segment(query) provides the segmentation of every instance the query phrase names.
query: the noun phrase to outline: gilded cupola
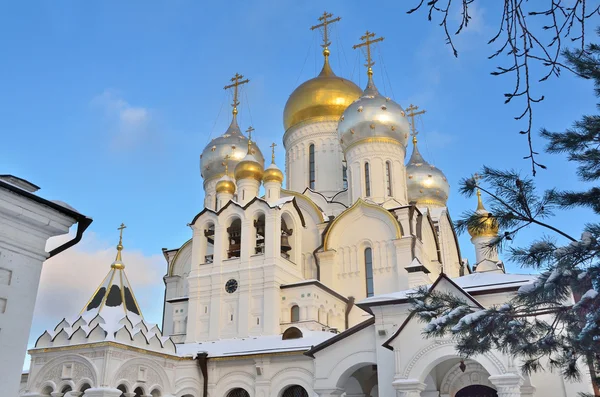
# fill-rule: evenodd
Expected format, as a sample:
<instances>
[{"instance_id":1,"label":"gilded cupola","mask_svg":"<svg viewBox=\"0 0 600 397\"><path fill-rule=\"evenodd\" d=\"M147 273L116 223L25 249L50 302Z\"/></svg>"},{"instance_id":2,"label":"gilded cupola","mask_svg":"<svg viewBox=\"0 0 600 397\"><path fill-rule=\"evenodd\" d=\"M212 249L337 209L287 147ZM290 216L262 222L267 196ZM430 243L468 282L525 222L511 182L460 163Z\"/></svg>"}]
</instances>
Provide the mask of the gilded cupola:
<instances>
[{"instance_id":1,"label":"gilded cupola","mask_svg":"<svg viewBox=\"0 0 600 397\"><path fill-rule=\"evenodd\" d=\"M230 80L234 83L225 87L225 89L234 89L232 119L229 127L224 134L211 140L204 149L200 157L201 174L205 182L225 175L225 169L223 166L223 160L227 155L227 168L230 172L235 169L239 162L243 160L247 154L248 142L248 138L243 135L238 125L237 118L239 101L238 100L238 88L240 85L248 82L248 80L240 80L244 77L236 73L236 75ZM257 162L264 165L264 158L259 148L253 145L251 153ZM232 172L228 176L233 177Z\"/></svg>"},{"instance_id":2,"label":"gilded cupola","mask_svg":"<svg viewBox=\"0 0 600 397\"><path fill-rule=\"evenodd\" d=\"M225 193L226 194L233 195L236 189L236 185L234 180L229 174L228 170L228 166L229 154L224 157L223 165L225 169L225 173L218 181L216 185L216 193L219 194Z\"/></svg>"},{"instance_id":3,"label":"gilded cupola","mask_svg":"<svg viewBox=\"0 0 600 397\"><path fill-rule=\"evenodd\" d=\"M361 89L351 81L335 75L329 64L329 48L323 49L324 63L322 70L318 76L303 83L293 91L286 104L284 110L284 128L286 131L291 127L298 124L309 121L337 121L347 107L361 95Z\"/></svg>"},{"instance_id":4,"label":"gilded cupola","mask_svg":"<svg viewBox=\"0 0 600 397\"><path fill-rule=\"evenodd\" d=\"M409 131L409 124L404 111L401 106L389 98L381 95L373 82L373 72L371 67L374 63L371 58L370 45L383 39L370 40L375 35L367 31L366 35L360 38L366 41L353 47L356 48L367 46L368 83L366 88L358 100L354 101L343 113L338 123L338 135L344 153L353 146L361 142L376 142L398 144L406 147Z\"/></svg>"},{"instance_id":5,"label":"gilded cupola","mask_svg":"<svg viewBox=\"0 0 600 397\"><path fill-rule=\"evenodd\" d=\"M262 179L264 171L264 160L261 153L261 162L254 154L258 152L258 148L254 149L256 147L251 140L251 133L254 129L249 126L248 133L248 139L247 154L235 167L234 177L237 181L245 179L253 179L260 182Z\"/></svg>"},{"instance_id":6,"label":"gilded cupola","mask_svg":"<svg viewBox=\"0 0 600 397\"><path fill-rule=\"evenodd\" d=\"M411 124L412 130L413 151L406 167L408 201L414 203L418 206L437 207L446 207L449 194L450 187L446 177L442 171L433 165L427 162L422 156L417 145L417 134L414 121L414 115L425 113L424 111L416 112L414 111L419 108L412 105L407 109L412 120Z\"/></svg>"},{"instance_id":7,"label":"gilded cupola","mask_svg":"<svg viewBox=\"0 0 600 397\"><path fill-rule=\"evenodd\" d=\"M495 237L498 235L499 227L497 220L486 210L483 204L481 197L481 193L479 189L477 189L477 196L478 204L475 213L479 216L479 220L478 224L468 227L468 231L472 238L485 237Z\"/></svg>"},{"instance_id":8,"label":"gilded cupola","mask_svg":"<svg viewBox=\"0 0 600 397\"><path fill-rule=\"evenodd\" d=\"M277 166L275 162L275 148L276 144L274 142L271 146L272 150L271 163L264 171L263 180L264 183L275 182L282 184L284 177L282 171Z\"/></svg>"}]
</instances>

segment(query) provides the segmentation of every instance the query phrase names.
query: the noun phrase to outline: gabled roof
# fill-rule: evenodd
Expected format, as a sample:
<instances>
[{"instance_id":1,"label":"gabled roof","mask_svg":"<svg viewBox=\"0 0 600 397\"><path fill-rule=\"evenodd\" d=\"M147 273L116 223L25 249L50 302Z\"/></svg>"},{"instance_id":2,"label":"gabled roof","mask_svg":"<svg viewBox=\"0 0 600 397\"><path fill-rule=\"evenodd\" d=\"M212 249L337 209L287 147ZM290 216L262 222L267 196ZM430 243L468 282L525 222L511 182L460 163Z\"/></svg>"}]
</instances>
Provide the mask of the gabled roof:
<instances>
[{"instance_id":1,"label":"gabled roof","mask_svg":"<svg viewBox=\"0 0 600 397\"><path fill-rule=\"evenodd\" d=\"M476 292L482 291L486 293L496 293L500 291L515 291L522 285L533 283L535 276L482 273L477 273L452 279L442 272L437 279L429 288L430 293L443 281L447 282L454 287L476 306L481 309L485 309L472 295ZM377 306L383 304L390 304L394 302L398 304L408 302L408 295L416 290L411 290L401 291L404 297L402 299L373 301L366 306ZM393 350L390 344L402 331L411 320L416 312L411 312L402 324L392 336L382 345L388 349ZM363 306L367 300L377 297L371 297L360 302L356 305L365 310Z\"/></svg>"},{"instance_id":2,"label":"gabled roof","mask_svg":"<svg viewBox=\"0 0 600 397\"><path fill-rule=\"evenodd\" d=\"M368 319L346 330L323 342L313 347L304 354L310 357L314 358L314 354L344 339L374 324L375 322L375 316Z\"/></svg>"}]
</instances>

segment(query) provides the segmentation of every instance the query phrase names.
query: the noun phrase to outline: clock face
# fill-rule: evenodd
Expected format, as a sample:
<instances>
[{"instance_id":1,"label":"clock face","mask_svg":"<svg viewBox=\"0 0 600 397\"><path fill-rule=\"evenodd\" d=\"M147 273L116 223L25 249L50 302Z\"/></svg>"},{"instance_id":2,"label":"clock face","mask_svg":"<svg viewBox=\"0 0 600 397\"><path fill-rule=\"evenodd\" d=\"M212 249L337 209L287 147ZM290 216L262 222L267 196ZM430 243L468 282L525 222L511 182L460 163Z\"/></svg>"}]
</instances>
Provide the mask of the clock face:
<instances>
[{"instance_id":1,"label":"clock face","mask_svg":"<svg viewBox=\"0 0 600 397\"><path fill-rule=\"evenodd\" d=\"M231 279L226 282L225 287L226 292L230 293L234 293L237 289L238 287L238 283L235 279Z\"/></svg>"}]
</instances>

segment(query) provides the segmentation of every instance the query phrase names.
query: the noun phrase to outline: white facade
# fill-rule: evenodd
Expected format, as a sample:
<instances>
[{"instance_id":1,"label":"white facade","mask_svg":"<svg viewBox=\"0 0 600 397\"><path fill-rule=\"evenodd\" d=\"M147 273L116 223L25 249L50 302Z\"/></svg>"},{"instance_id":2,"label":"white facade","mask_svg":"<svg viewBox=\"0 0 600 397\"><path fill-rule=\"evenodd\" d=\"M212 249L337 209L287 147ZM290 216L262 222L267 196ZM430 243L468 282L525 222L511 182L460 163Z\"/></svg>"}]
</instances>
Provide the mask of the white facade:
<instances>
[{"instance_id":1,"label":"white facade","mask_svg":"<svg viewBox=\"0 0 600 397\"><path fill-rule=\"evenodd\" d=\"M50 255L46 250L46 242L51 237L67 233L72 225L79 222L82 234L91 221L64 205L49 201L33 194L38 189L35 185L14 176L2 175L0 179L0 382L6 395L17 395L19 388L19 381L25 356L29 331L32 321L34 307L43 263ZM58 254L63 249L59 248L52 252Z\"/></svg>"},{"instance_id":2,"label":"white facade","mask_svg":"<svg viewBox=\"0 0 600 397\"><path fill-rule=\"evenodd\" d=\"M286 189L281 189L283 175L274 164L265 169L261 156L257 161L250 142L238 131L235 108L231 127L204 148L201 169L205 178L205 207L190 221L191 238L178 249L163 251L167 264L162 332L126 310L104 321L75 318L44 334L31 352L33 366L23 396L105 396L246 397L338 396L459 397L574 396L577 391L590 391L590 381L568 384L558 374L540 373L529 378L519 373L519 363L497 352L461 361L450 338L423 339L422 324L410 319L407 293L416 287L430 284L469 299L481 309L508 301L520 287L534 282L531 276L505 274L502 267L479 266L474 274L461 257L457 239L445 202L449 185L442 174L428 175L432 167L419 157L408 177L405 167L409 126L403 107L379 94L369 73L369 86L361 97L335 115L336 105L355 95L354 88L342 82L334 92L327 92L331 80L340 83L328 67L326 47L324 72L305 87L287 116L293 123L282 136L286 150ZM485 255L475 240L478 262L498 264L498 257ZM232 146L239 150L240 142L247 144L247 157L231 158L228 151ZM316 115L305 98L314 98L327 117ZM235 188L219 178L235 168ZM410 179L420 201L410 199L406 180ZM262 177L265 197L258 197ZM335 97L346 87L350 87L341 99ZM313 85L320 95L308 91ZM124 292L125 284L114 288Z\"/></svg>"}]
</instances>

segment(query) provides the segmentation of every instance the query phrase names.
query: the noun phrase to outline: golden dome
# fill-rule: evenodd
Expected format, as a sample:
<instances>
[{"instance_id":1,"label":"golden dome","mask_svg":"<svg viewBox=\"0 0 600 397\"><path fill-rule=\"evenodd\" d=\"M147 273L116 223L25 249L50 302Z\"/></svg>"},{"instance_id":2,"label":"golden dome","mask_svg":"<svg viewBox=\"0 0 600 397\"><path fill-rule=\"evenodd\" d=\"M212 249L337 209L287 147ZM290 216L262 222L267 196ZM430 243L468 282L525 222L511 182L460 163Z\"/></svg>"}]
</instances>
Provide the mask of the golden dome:
<instances>
[{"instance_id":1,"label":"golden dome","mask_svg":"<svg viewBox=\"0 0 600 397\"><path fill-rule=\"evenodd\" d=\"M472 238L483 237L495 237L498 235L499 227L497 220L486 210L482 202L480 189L477 190L478 204L476 214L480 216L479 224L475 228L475 226L468 227L468 231Z\"/></svg>"},{"instance_id":2,"label":"golden dome","mask_svg":"<svg viewBox=\"0 0 600 397\"><path fill-rule=\"evenodd\" d=\"M254 179L260 182L263 176L263 167L261 163L249 152L243 160L236 165L234 174L236 180L249 179Z\"/></svg>"},{"instance_id":3,"label":"golden dome","mask_svg":"<svg viewBox=\"0 0 600 397\"><path fill-rule=\"evenodd\" d=\"M408 202L415 202L417 206L446 207L449 194L449 184L443 172L439 169L425 161L418 149L416 135L413 138L413 151L409 161L406 167Z\"/></svg>"},{"instance_id":4,"label":"golden dome","mask_svg":"<svg viewBox=\"0 0 600 397\"><path fill-rule=\"evenodd\" d=\"M281 184L283 181L284 176L283 175L282 171L273 163L267 167L264 172L263 178L263 182L265 183L270 182L277 182Z\"/></svg>"},{"instance_id":5,"label":"golden dome","mask_svg":"<svg viewBox=\"0 0 600 397\"><path fill-rule=\"evenodd\" d=\"M284 126L285 130L299 123L311 120L318 121L338 121L343 112L350 104L361 96L362 90L355 84L349 80L336 76L330 67L328 59L329 51L324 52L325 58L323 69L318 76L305 82L295 89L288 99L284 109Z\"/></svg>"},{"instance_id":6,"label":"golden dome","mask_svg":"<svg viewBox=\"0 0 600 397\"><path fill-rule=\"evenodd\" d=\"M216 185L216 190L217 194L224 193L233 195L234 194L236 189L236 185L232 178L227 175L222 176Z\"/></svg>"}]
</instances>

